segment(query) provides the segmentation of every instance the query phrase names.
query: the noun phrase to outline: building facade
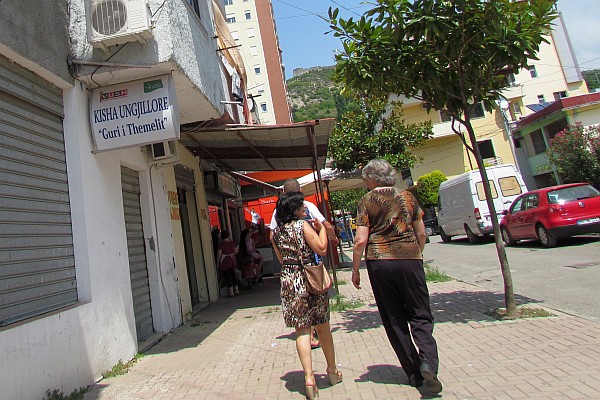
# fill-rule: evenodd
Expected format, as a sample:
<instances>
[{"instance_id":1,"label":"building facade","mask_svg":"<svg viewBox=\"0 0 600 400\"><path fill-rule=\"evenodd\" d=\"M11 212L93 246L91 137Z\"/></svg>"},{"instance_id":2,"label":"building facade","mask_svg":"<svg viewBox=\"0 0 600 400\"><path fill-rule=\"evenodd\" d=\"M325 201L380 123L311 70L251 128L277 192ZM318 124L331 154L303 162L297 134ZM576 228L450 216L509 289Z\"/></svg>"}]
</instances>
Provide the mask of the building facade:
<instances>
[{"instance_id":1,"label":"building facade","mask_svg":"<svg viewBox=\"0 0 600 400\"><path fill-rule=\"evenodd\" d=\"M224 49L225 21L222 8L209 0L154 1L111 1L78 0L49 2L23 1L0 4L0 178L0 359L2 399L38 399L55 388L67 394L96 381L121 360L128 360L173 330L206 304L219 298L219 287L211 237L211 219L228 230L243 224L243 212L232 199L239 198L239 186L227 174L204 162L179 142L180 124L247 123L250 112L234 94L245 96L244 67L235 63L236 56Z\"/></svg>"},{"instance_id":2,"label":"building facade","mask_svg":"<svg viewBox=\"0 0 600 400\"><path fill-rule=\"evenodd\" d=\"M238 46L246 67L248 92L252 99L254 122L261 124L289 124L292 120L288 100L284 70L271 0L224 0L226 17L234 42L229 46Z\"/></svg>"}]
</instances>

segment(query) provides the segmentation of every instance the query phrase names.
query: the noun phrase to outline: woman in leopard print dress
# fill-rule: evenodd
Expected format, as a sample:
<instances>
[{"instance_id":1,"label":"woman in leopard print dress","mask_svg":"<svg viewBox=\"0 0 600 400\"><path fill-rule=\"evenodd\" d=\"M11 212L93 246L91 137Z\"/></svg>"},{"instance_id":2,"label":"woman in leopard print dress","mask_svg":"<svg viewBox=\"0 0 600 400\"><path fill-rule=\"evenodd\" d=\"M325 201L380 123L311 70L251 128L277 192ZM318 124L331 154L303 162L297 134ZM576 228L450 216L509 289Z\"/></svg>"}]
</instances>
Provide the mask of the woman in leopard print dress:
<instances>
[{"instance_id":1,"label":"woman in leopard print dress","mask_svg":"<svg viewBox=\"0 0 600 400\"><path fill-rule=\"evenodd\" d=\"M326 372L332 385L341 382L342 376L336 367L334 346L329 323L330 313L327 293L317 295L309 293L306 288L305 277L299 258L314 260L313 253L320 255L325 255L327 250L327 234L321 222L315 221L314 229L304 218L304 195L300 192L286 192L279 199L276 208L276 214L278 221L278 226L273 234L274 250L282 266L280 278L281 282L281 295L283 315L286 325L296 329L296 347L305 374L306 396L310 399L314 398L318 391L315 381L312 363L310 335L312 325L317 332L327 364Z\"/></svg>"}]
</instances>

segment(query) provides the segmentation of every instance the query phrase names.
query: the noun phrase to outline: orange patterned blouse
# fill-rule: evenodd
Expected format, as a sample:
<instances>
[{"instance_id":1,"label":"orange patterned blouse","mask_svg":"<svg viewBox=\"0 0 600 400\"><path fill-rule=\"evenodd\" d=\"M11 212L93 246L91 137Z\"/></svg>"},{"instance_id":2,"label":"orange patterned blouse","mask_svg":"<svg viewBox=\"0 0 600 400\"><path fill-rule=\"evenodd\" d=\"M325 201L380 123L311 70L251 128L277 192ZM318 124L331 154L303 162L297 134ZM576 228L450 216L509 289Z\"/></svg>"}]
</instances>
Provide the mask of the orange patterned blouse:
<instances>
[{"instance_id":1,"label":"orange patterned blouse","mask_svg":"<svg viewBox=\"0 0 600 400\"><path fill-rule=\"evenodd\" d=\"M415 259L422 259L422 254L412 227L412 222L422 218L424 214L412 193L392 187L378 187L365 194L358 204L357 219L357 226L365 226L369 228L369 237L366 252L366 260Z\"/></svg>"}]
</instances>

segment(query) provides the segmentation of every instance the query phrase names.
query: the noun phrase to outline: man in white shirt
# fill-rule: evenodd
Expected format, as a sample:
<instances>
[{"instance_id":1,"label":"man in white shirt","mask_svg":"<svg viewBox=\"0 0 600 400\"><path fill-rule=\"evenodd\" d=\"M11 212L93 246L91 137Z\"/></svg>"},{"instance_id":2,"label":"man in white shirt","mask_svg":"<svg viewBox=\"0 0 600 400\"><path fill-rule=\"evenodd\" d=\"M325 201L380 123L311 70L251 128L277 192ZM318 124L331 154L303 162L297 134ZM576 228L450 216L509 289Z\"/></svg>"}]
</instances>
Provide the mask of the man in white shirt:
<instances>
[{"instance_id":1,"label":"man in white shirt","mask_svg":"<svg viewBox=\"0 0 600 400\"><path fill-rule=\"evenodd\" d=\"M325 219L325 218L319 210L318 207L311 202L305 200L304 203L305 212L308 219L315 219L322 223L326 230L327 235L333 246L338 246L339 240L331 223ZM301 188L297 179L290 178L284 182L283 187L284 192L295 192L293 191L301 192ZM277 228L276 215L276 211L274 211L269 227L271 232L270 236L272 242L272 232Z\"/></svg>"}]
</instances>

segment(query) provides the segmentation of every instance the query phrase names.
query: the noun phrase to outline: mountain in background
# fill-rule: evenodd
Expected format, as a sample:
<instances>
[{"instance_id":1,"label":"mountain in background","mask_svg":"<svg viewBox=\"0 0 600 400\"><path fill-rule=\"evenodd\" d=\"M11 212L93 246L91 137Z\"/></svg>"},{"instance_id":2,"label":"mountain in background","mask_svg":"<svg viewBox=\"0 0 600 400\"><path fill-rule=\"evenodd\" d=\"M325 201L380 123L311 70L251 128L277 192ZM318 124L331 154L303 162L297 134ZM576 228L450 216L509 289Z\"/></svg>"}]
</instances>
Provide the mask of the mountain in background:
<instances>
[{"instance_id":1,"label":"mountain in background","mask_svg":"<svg viewBox=\"0 0 600 400\"><path fill-rule=\"evenodd\" d=\"M327 66L325 67L314 67L302 70L294 70L295 76L287 80L287 85L290 104L292 110L294 122L324 118L337 118L337 111L335 97L339 91L333 81L334 66Z\"/></svg>"}]
</instances>

